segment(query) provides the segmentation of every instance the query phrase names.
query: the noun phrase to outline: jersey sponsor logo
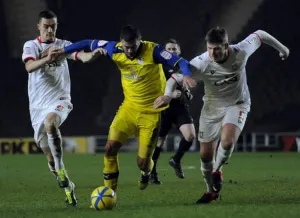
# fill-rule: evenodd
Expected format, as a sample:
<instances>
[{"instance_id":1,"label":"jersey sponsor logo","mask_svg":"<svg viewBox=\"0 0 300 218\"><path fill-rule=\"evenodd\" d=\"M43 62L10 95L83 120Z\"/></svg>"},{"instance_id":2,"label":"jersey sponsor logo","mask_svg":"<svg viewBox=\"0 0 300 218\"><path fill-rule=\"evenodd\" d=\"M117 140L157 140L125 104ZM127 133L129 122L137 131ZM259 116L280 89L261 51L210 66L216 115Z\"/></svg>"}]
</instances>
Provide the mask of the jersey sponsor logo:
<instances>
[{"instance_id":1,"label":"jersey sponsor logo","mask_svg":"<svg viewBox=\"0 0 300 218\"><path fill-rule=\"evenodd\" d=\"M165 50L160 53L160 54L164 59L168 60L172 58L172 54Z\"/></svg>"},{"instance_id":2,"label":"jersey sponsor logo","mask_svg":"<svg viewBox=\"0 0 300 218\"><path fill-rule=\"evenodd\" d=\"M232 75L227 75L224 77L226 78L215 82L215 84L214 82L215 86L220 86L226 84L231 84L237 82L239 79L238 74L232 74L234 75L230 74Z\"/></svg>"},{"instance_id":3,"label":"jersey sponsor logo","mask_svg":"<svg viewBox=\"0 0 300 218\"><path fill-rule=\"evenodd\" d=\"M130 74L123 74L124 77L128 79L139 81L144 79L146 77L145 75L143 76L138 76L138 72L135 72L133 68L130 68Z\"/></svg>"},{"instance_id":4,"label":"jersey sponsor logo","mask_svg":"<svg viewBox=\"0 0 300 218\"><path fill-rule=\"evenodd\" d=\"M101 47L107 44L109 42L104 40L99 40L97 44L98 47Z\"/></svg>"},{"instance_id":5,"label":"jersey sponsor logo","mask_svg":"<svg viewBox=\"0 0 300 218\"><path fill-rule=\"evenodd\" d=\"M53 68L61 66L61 62L59 61L54 61L45 65L46 66L50 68Z\"/></svg>"}]
</instances>

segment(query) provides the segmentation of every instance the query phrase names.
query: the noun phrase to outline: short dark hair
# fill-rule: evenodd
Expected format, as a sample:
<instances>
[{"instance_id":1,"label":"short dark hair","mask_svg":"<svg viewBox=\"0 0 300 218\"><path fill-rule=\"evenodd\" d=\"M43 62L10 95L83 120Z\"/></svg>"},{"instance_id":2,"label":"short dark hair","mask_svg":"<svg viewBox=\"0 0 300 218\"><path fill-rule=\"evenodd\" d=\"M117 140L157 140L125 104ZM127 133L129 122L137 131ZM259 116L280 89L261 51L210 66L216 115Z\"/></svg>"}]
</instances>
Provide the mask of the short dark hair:
<instances>
[{"instance_id":1,"label":"short dark hair","mask_svg":"<svg viewBox=\"0 0 300 218\"><path fill-rule=\"evenodd\" d=\"M166 40L164 44L164 48L167 44L171 43L174 44L177 44L179 47L180 45L179 41L173 38L169 38L171 39Z\"/></svg>"},{"instance_id":2,"label":"short dark hair","mask_svg":"<svg viewBox=\"0 0 300 218\"><path fill-rule=\"evenodd\" d=\"M224 28L217 27L208 31L205 38L206 42L211 43L219 44L223 44L228 43L228 34L226 29Z\"/></svg>"},{"instance_id":3,"label":"short dark hair","mask_svg":"<svg viewBox=\"0 0 300 218\"><path fill-rule=\"evenodd\" d=\"M120 39L122 39L127 42L131 42L132 41L141 39L141 34L138 28L137 28L132 25L128 25L124 26L121 30L120 37Z\"/></svg>"},{"instance_id":4,"label":"short dark hair","mask_svg":"<svg viewBox=\"0 0 300 218\"><path fill-rule=\"evenodd\" d=\"M41 11L38 16L38 23L40 22L42 18L48 19L57 18L57 16L53 11L49 10L43 10L45 11Z\"/></svg>"}]
</instances>

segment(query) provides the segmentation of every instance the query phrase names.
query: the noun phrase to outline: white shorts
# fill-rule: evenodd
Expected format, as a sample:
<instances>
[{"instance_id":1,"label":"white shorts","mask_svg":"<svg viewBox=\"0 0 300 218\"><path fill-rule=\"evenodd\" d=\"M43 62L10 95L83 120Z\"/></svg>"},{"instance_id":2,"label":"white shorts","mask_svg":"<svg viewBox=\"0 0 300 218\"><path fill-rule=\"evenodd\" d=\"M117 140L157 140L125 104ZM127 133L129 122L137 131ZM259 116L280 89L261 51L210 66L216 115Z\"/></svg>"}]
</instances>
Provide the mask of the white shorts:
<instances>
[{"instance_id":1,"label":"white shorts","mask_svg":"<svg viewBox=\"0 0 300 218\"><path fill-rule=\"evenodd\" d=\"M229 123L235 125L242 131L246 121L247 115L250 110L250 105L240 104L242 105L236 105L227 107L219 108L211 108L208 106L204 105L202 109L199 124L199 129L198 140L201 142L211 142L216 140L220 138L221 134L222 126Z\"/></svg>"},{"instance_id":2,"label":"white shorts","mask_svg":"<svg viewBox=\"0 0 300 218\"><path fill-rule=\"evenodd\" d=\"M33 130L34 128L34 138L38 146L40 141L46 133L46 131L44 127L44 121L48 114L51 113L55 113L59 115L60 117L60 125L65 121L71 111L72 111L73 107L72 103L69 101L63 100L65 101L58 101L52 104L52 105L45 109L32 109L30 110L30 114Z\"/></svg>"}]
</instances>

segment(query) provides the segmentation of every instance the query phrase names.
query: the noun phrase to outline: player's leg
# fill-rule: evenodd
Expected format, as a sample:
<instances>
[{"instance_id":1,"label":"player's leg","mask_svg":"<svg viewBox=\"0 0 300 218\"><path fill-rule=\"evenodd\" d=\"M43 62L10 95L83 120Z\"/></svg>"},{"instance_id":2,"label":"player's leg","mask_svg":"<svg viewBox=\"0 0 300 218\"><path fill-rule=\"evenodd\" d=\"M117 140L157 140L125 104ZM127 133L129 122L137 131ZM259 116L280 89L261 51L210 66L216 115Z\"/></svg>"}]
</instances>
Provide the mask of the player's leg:
<instances>
[{"instance_id":1,"label":"player's leg","mask_svg":"<svg viewBox=\"0 0 300 218\"><path fill-rule=\"evenodd\" d=\"M207 118L203 116L203 111L200 118L199 127L199 132L198 139L200 142L200 156L201 170L206 186L206 191L200 199L195 203L199 204L208 203L218 198L218 194L214 192L213 188L212 177L213 168L214 162L214 157L215 151L220 134L221 126L221 120L216 120L218 119L212 120Z\"/></svg>"},{"instance_id":2,"label":"player's leg","mask_svg":"<svg viewBox=\"0 0 300 218\"><path fill-rule=\"evenodd\" d=\"M115 191L117 190L118 179L119 175L119 167L118 154L119 150L123 144L127 141L128 137L129 137L135 133L135 126L131 120L133 119L132 116L134 116L133 112L122 105L119 109L110 127L108 138L108 140L105 146L104 165L103 171L104 181L104 185L111 188Z\"/></svg>"},{"instance_id":3,"label":"player's leg","mask_svg":"<svg viewBox=\"0 0 300 218\"><path fill-rule=\"evenodd\" d=\"M174 121L173 121L182 134L182 137L177 150L174 156L169 160L169 164L173 167L177 176L178 177L183 179L184 178L184 174L182 170L181 164L181 160L185 153L189 150L192 145L196 135L192 117L190 116L188 111L186 107L183 104L182 106L177 108L175 111Z\"/></svg>"},{"instance_id":4,"label":"player's leg","mask_svg":"<svg viewBox=\"0 0 300 218\"><path fill-rule=\"evenodd\" d=\"M68 175L63 161L63 157L62 138L59 128L62 123L66 120L73 107L71 102L60 102L48 111L45 119L44 120L44 128L47 134L48 140L48 145L53 157L56 172L58 176L57 177L58 183L61 188L64 188L67 199L65 200L68 204L73 206L77 206L77 200L75 196L75 185L70 179Z\"/></svg>"},{"instance_id":5,"label":"player's leg","mask_svg":"<svg viewBox=\"0 0 300 218\"><path fill-rule=\"evenodd\" d=\"M138 130L139 144L138 151L137 164L141 171L141 176L139 181L138 181L140 190L144 190L148 185L148 183L150 178L150 174L154 165L152 158L154 150L157 144L158 138L158 134L160 122L160 113L156 113L152 114L141 114L141 115L138 119Z\"/></svg>"},{"instance_id":6,"label":"player's leg","mask_svg":"<svg viewBox=\"0 0 300 218\"><path fill-rule=\"evenodd\" d=\"M172 120L170 117L169 108L164 111L161 112L161 119L159 133L157 145L155 148L152 158L154 164L153 168L151 172L151 182L154 184L161 184L160 179L159 181L158 176L156 168L157 164L162 148L164 144L169 131L172 127Z\"/></svg>"},{"instance_id":7,"label":"player's leg","mask_svg":"<svg viewBox=\"0 0 300 218\"><path fill-rule=\"evenodd\" d=\"M248 111L247 107L238 106L234 106L227 111L225 116L223 120L223 124L221 136L221 141L219 146L217 150L216 161L213 168L213 189L220 193L222 186L222 166L228 161L232 154L235 145L237 141L244 126L246 119Z\"/></svg>"},{"instance_id":8,"label":"player's leg","mask_svg":"<svg viewBox=\"0 0 300 218\"><path fill-rule=\"evenodd\" d=\"M52 155L51 151L48 145L48 138L46 134L44 134L38 143L38 145L46 156L48 162L48 166L50 171L55 177L56 179L58 175L55 169L55 164L54 159Z\"/></svg>"}]
</instances>

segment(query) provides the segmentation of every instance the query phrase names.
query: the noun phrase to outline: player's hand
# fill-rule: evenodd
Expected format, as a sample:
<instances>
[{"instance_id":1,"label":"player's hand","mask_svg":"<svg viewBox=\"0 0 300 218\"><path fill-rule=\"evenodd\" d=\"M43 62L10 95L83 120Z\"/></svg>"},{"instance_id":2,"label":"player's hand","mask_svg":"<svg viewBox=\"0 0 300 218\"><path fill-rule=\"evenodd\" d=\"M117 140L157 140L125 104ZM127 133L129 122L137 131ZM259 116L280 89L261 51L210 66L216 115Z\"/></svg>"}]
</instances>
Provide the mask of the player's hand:
<instances>
[{"instance_id":1,"label":"player's hand","mask_svg":"<svg viewBox=\"0 0 300 218\"><path fill-rule=\"evenodd\" d=\"M107 50L102 48L98 48L92 52L93 56L93 57L97 57L101 55L104 56L108 55L107 54Z\"/></svg>"},{"instance_id":2,"label":"player's hand","mask_svg":"<svg viewBox=\"0 0 300 218\"><path fill-rule=\"evenodd\" d=\"M48 56L49 52L50 49L54 49L54 50L58 51L58 48L54 46L50 46L40 54L40 58L43 58Z\"/></svg>"},{"instance_id":3,"label":"player's hand","mask_svg":"<svg viewBox=\"0 0 300 218\"><path fill-rule=\"evenodd\" d=\"M188 89L189 88L194 88L196 85L197 84L195 80L190 76L184 76L183 79L183 87Z\"/></svg>"},{"instance_id":4,"label":"player's hand","mask_svg":"<svg viewBox=\"0 0 300 218\"><path fill-rule=\"evenodd\" d=\"M286 47L285 46L285 51L284 52L280 52L279 55L282 60L283 60L287 59L290 53L289 49Z\"/></svg>"},{"instance_id":5,"label":"player's hand","mask_svg":"<svg viewBox=\"0 0 300 218\"><path fill-rule=\"evenodd\" d=\"M177 99L181 97L182 93L180 90L174 90L172 93L171 97L173 98L171 99Z\"/></svg>"},{"instance_id":6,"label":"player's hand","mask_svg":"<svg viewBox=\"0 0 300 218\"><path fill-rule=\"evenodd\" d=\"M45 57L47 58L47 62L50 63L56 60L61 54L62 53L57 52L60 50L56 47L52 46L53 47L50 47L48 51L48 55Z\"/></svg>"},{"instance_id":7,"label":"player's hand","mask_svg":"<svg viewBox=\"0 0 300 218\"><path fill-rule=\"evenodd\" d=\"M154 109L157 109L168 105L171 101L171 97L164 95L165 96L161 96L156 99L154 103Z\"/></svg>"}]
</instances>

